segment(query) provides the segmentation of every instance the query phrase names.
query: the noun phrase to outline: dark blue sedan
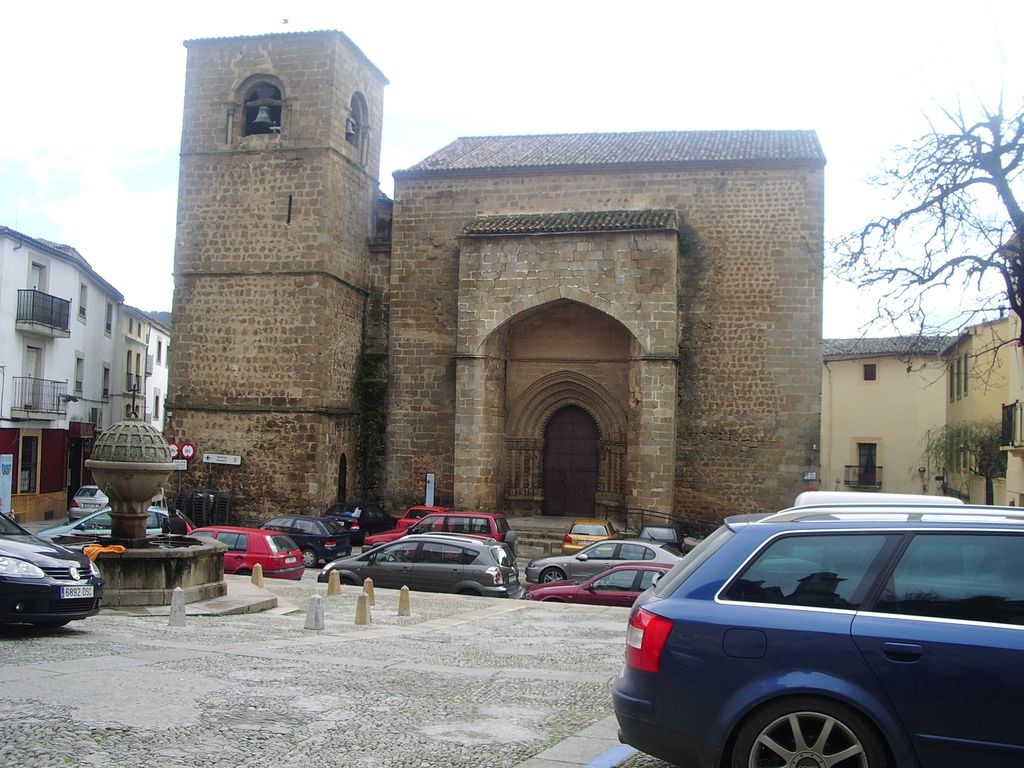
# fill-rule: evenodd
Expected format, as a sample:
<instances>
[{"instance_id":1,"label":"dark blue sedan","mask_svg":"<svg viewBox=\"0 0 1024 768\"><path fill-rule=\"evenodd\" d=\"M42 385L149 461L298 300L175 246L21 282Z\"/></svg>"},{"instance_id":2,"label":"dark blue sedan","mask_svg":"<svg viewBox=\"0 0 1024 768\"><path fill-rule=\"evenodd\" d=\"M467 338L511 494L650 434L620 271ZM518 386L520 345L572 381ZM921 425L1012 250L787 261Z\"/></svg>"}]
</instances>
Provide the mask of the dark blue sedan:
<instances>
[{"instance_id":1,"label":"dark blue sedan","mask_svg":"<svg viewBox=\"0 0 1024 768\"><path fill-rule=\"evenodd\" d=\"M288 535L302 551L304 566L313 567L322 562L328 562L351 554L350 534L346 526L336 518L323 516L319 517L296 515L281 515L263 522L259 527L263 529L277 531Z\"/></svg>"}]
</instances>

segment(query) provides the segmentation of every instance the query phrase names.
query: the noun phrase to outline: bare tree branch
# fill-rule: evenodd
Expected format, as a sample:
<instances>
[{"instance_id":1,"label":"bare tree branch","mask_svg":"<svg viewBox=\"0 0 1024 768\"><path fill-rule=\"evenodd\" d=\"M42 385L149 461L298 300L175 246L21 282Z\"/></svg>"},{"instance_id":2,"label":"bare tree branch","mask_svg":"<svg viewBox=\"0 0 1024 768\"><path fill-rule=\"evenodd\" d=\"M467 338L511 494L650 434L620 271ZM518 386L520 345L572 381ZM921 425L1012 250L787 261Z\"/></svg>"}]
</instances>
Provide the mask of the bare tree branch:
<instances>
[{"instance_id":1,"label":"bare tree branch","mask_svg":"<svg viewBox=\"0 0 1024 768\"><path fill-rule=\"evenodd\" d=\"M930 122L931 131L909 146L897 148L895 164L873 183L891 190L893 201L902 207L892 215L878 217L835 242L835 273L859 286L882 290L876 321L938 328L942 323L928 319L925 300L936 288L972 288L980 297L975 306L960 307L956 317L963 320L1007 307L1024 321L1024 210L1020 207L1024 161L1024 110L1006 116L1001 102L993 111L981 105L978 119L968 119L959 103L956 109L941 109L941 125Z\"/></svg>"}]
</instances>

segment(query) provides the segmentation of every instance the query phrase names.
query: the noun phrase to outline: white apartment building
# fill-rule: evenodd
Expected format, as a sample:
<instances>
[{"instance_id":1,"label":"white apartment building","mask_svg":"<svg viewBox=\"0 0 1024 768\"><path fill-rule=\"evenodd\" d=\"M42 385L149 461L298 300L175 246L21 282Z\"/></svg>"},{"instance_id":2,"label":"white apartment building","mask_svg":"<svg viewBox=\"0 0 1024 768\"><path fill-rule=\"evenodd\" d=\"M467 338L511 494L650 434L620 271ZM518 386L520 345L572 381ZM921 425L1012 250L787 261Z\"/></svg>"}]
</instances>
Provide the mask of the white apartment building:
<instances>
[{"instance_id":1,"label":"white apartment building","mask_svg":"<svg viewBox=\"0 0 1024 768\"><path fill-rule=\"evenodd\" d=\"M146 387L146 420L159 431L163 432L166 417L164 405L167 393L169 377L168 358L170 342L170 329L158 320L147 315L149 324Z\"/></svg>"},{"instance_id":2,"label":"white apartment building","mask_svg":"<svg viewBox=\"0 0 1024 768\"><path fill-rule=\"evenodd\" d=\"M127 416L134 375L138 375L137 394L139 418L147 417L146 402L153 402L153 389L166 393L166 364L158 383L150 384L146 376L152 321L146 314L124 305L124 297L72 247L35 238L0 225L0 454L13 456L11 511L25 522L65 516L69 494L92 479L84 464L91 452L93 440L107 426ZM167 329L161 326L164 363L166 358ZM162 427L162 403L159 423Z\"/></svg>"}]
</instances>

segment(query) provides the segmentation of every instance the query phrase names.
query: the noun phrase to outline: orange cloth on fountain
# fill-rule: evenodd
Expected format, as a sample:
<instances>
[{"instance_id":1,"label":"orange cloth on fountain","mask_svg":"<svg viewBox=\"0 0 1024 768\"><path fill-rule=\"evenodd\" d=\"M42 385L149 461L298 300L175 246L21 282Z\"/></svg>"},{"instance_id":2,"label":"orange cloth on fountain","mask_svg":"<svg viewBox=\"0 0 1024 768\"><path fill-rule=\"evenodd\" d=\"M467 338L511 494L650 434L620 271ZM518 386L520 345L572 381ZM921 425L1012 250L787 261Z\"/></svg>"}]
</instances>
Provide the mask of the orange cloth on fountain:
<instances>
[{"instance_id":1,"label":"orange cloth on fountain","mask_svg":"<svg viewBox=\"0 0 1024 768\"><path fill-rule=\"evenodd\" d=\"M102 545L93 543L85 546L82 551L90 560L95 561L100 554L105 553L120 554L124 552L126 548L121 545Z\"/></svg>"}]
</instances>

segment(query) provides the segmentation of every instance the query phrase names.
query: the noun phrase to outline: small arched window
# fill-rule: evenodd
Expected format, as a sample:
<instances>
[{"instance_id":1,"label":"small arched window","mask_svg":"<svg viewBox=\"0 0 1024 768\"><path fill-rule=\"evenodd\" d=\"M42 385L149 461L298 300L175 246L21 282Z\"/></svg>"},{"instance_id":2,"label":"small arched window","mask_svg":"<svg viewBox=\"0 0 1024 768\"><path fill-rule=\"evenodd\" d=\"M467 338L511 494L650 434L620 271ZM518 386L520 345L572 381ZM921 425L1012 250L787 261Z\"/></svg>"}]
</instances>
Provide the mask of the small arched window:
<instances>
[{"instance_id":1,"label":"small arched window","mask_svg":"<svg viewBox=\"0 0 1024 768\"><path fill-rule=\"evenodd\" d=\"M282 96L279 88L268 82L259 82L250 89L246 95L244 104L245 114L244 135L279 133L281 129L281 114Z\"/></svg>"},{"instance_id":2,"label":"small arched window","mask_svg":"<svg viewBox=\"0 0 1024 768\"><path fill-rule=\"evenodd\" d=\"M350 102L349 113L345 125L345 139L357 149L360 163L365 163L365 154L368 124L368 110L365 98L361 93L355 92Z\"/></svg>"}]
</instances>

